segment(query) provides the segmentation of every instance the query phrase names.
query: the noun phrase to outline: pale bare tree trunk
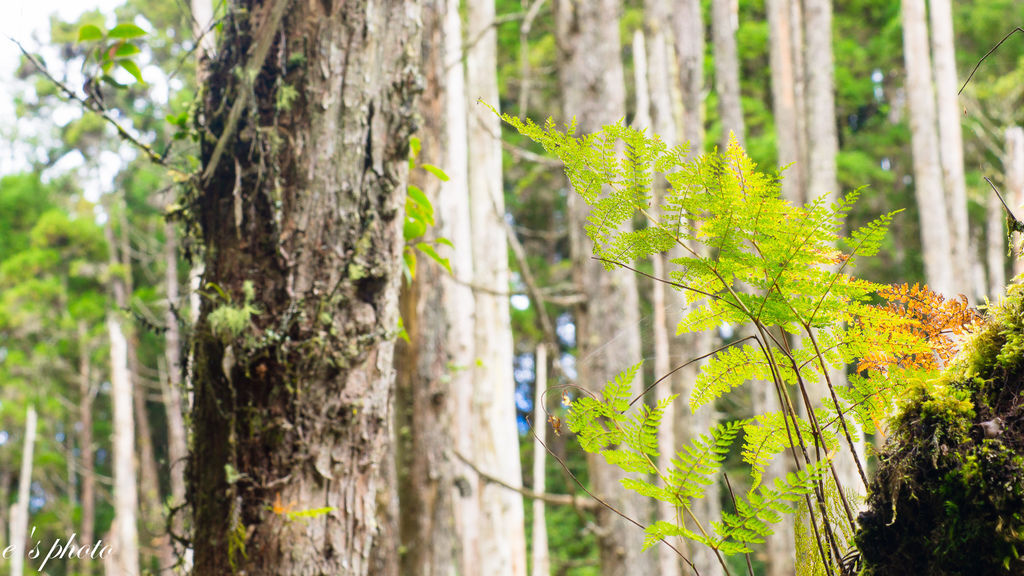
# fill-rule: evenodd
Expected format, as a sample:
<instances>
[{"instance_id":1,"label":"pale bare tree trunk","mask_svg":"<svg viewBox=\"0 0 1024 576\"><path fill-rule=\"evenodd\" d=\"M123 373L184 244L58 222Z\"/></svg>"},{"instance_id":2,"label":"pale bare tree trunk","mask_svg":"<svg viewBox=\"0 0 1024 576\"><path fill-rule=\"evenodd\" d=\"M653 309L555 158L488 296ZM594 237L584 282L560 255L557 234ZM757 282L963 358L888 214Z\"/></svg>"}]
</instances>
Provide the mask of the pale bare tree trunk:
<instances>
[{"instance_id":1,"label":"pale bare tree trunk","mask_svg":"<svg viewBox=\"0 0 1024 576\"><path fill-rule=\"evenodd\" d=\"M834 69L832 45L832 0L804 0L804 60L806 68L806 114L808 157L807 200L813 200L824 196L834 201L840 197L837 173L838 139L834 95ZM852 448L845 445L833 462L838 480L844 490L863 495L867 489L861 473L864 457L863 441L854 440ZM825 399L835 400L833 390L847 386L846 366L829 367L821 383L809 386L808 394L815 407ZM845 424L852 438L861 436L859 429L851 419ZM845 441L844 428L839 428L840 440Z\"/></svg>"},{"instance_id":2,"label":"pale bare tree trunk","mask_svg":"<svg viewBox=\"0 0 1024 576\"><path fill-rule=\"evenodd\" d=\"M957 287L949 261L952 247L943 184L936 130L936 107L924 0L903 0L901 4L903 25L904 54L907 76L907 99L909 112L914 170L914 185L920 216L923 255L927 282L932 289L947 296L954 296Z\"/></svg>"},{"instance_id":3,"label":"pale bare tree trunk","mask_svg":"<svg viewBox=\"0 0 1024 576\"><path fill-rule=\"evenodd\" d=\"M1006 157L1004 161L1004 167L1006 182L1006 189L1004 193L1004 199L1013 211L1016 218L1024 218L1024 129L1019 126L1014 126L1007 129L1006 134ZM1022 234L1018 232L1013 234L1014 252L1015 257L1012 268L1013 275L1017 277L1024 273L1024 260L1021 253ZM1003 289L1001 285L998 287L1001 293Z\"/></svg>"},{"instance_id":4,"label":"pale bare tree trunk","mask_svg":"<svg viewBox=\"0 0 1024 576\"><path fill-rule=\"evenodd\" d=\"M575 315L579 347L578 377L580 386L597 391L617 373L636 363L641 357L636 277L628 270L605 271L601 264L591 258L591 243L583 231L589 208L573 193L569 198L570 243L575 281L586 302L578 307ZM625 83L620 51L619 19L621 6L619 0L600 0L589 2L558 0L554 2L556 37L559 53L559 70L563 115L566 122L575 115L582 133L595 132L625 116ZM655 573L655 555L640 553L643 533L611 511L603 508L597 512L597 532L603 576L647 576ZM621 487L622 471L605 463L600 457L589 457L592 488L611 505L630 518L646 524L651 512L649 501ZM639 393L643 383L637 380L633 387Z\"/></svg>"},{"instance_id":5,"label":"pale bare tree trunk","mask_svg":"<svg viewBox=\"0 0 1024 576\"><path fill-rule=\"evenodd\" d=\"M139 574L139 555L136 525L138 502L134 462L135 454L135 429L133 415L133 390L128 363L127 341L115 313L111 312L106 317L111 346L111 398L113 409L113 443L114 508L117 525L116 536L118 546L113 551L115 565L119 573L127 575Z\"/></svg>"},{"instance_id":6,"label":"pale bare tree trunk","mask_svg":"<svg viewBox=\"0 0 1024 576\"><path fill-rule=\"evenodd\" d=\"M690 144L691 155L700 155L704 150L704 119L702 102L704 86L703 64L704 60L704 21L700 0L685 0L674 8L672 18L680 87L684 103L683 121L678 131ZM679 406L675 411L673 425L676 445L680 446L707 432L716 418L711 407L706 407L693 414L688 408L688 400L692 392L698 370L704 361L683 369L672 380L672 391L680 395ZM669 338L669 366L672 362L681 363L710 352L714 336L708 332ZM706 487L706 497L693 503L693 512L707 527L707 523L720 517L720 485L716 482ZM704 546L689 544L687 552L697 571L704 576L718 576L724 572L713 551ZM674 327L687 305L681 293L673 289L666 292L666 310L675 311L665 319L669 334L674 333ZM683 256L682 249L676 246L669 251L666 261ZM690 529L696 530L692 523L688 522Z\"/></svg>"},{"instance_id":7,"label":"pale bare tree trunk","mask_svg":"<svg viewBox=\"0 0 1024 576\"><path fill-rule=\"evenodd\" d=\"M26 411L26 420L18 488L18 498L11 511L10 542L15 552L10 559L10 576L20 576L24 573L25 555L32 544L27 539L28 531L29 511L34 445L36 437L37 423L37 415L33 405L29 405Z\"/></svg>"},{"instance_id":8,"label":"pale bare tree trunk","mask_svg":"<svg viewBox=\"0 0 1024 576\"><path fill-rule=\"evenodd\" d=\"M773 111L776 129L778 148L778 163L780 167L791 165L785 173L782 183L782 191L785 198L795 204L803 204L805 200L805 166L801 159L801 144L803 140L800 136L801 127L797 118L805 112L797 106L796 50L803 48L797 45L792 21L791 6L792 0L767 0L766 5L770 38L770 57Z\"/></svg>"},{"instance_id":9,"label":"pale bare tree trunk","mask_svg":"<svg viewBox=\"0 0 1024 576\"><path fill-rule=\"evenodd\" d=\"M459 493L456 487L456 457L451 451L460 434L473 435L472 429L459 429L454 414L461 393L469 400L472 388L473 317L472 292L455 282L441 266L421 256L414 279L403 286L401 301L403 323L410 341L396 344L396 427L404 431L396 441L400 511L399 526L402 545L401 574L409 576L445 576L464 572L460 565L460 535L456 530ZM453 0L428 0L423 4L422 67L426 85L420 104L424 124L419 133L422 147L418 161L444 167L451 179L446 183L422 170L410 175L410 181L421 189L435 207L436 233L455 242L456 250L452 257L452 273L462 278L471 278L471 260L466 163L465 97L463 71L460 61L461 40L458 4ZM474 499L472 512L477 513L479 502Z\"/></svg>"},{"instance_id":10,"label":"pale bare tree trunk","mask_svg":"<svg viewBox=\"0 0 1024 576\"><path fill-rule=\"evenodd\" d=\"M495 8L494 0L476 0L468 3L467 38L480 39L466 54L467 101L470 105L468 126L470 203L474 284L481 288L475 295L476 318L475 337L474 394L473 398L474 448L469 456L481 470L516 487L522 486L522 477L514 402L513 347L508 301L509 278L502 175L501 120L484 106L476 104L478 98L496 107L499 103L497 78ZM523 502L520 494L488 482L476 492L481 511L478 547L481 574L526 576L526 550Z\"/></svg>"},{"instance_id":11,"label":"pale bare tree trunk","mask_svg":"<svg viewBox=\"0 0 1024 576\"><path fill-rule=\"evenodd\" d=\"M972 281L974 277L971 263L973 252L970 248L970 232L968 223L966 183L964 173L961 114L957 101L958 83L954 47L954 35L951 0L929 0L929 14L931 25L931 38L938 121L938 140L947 206L952 253L951 262L956 291L965 295L973 302L977 298Z\"/></svg>"},{"instance_id":12,"label":"pale bare tree trunk","mask_svg":"<svg viewBox=\"0 0 1024 576\"><path fill-rule=\"evenodd\" d=\"M173 511L172 531L179 537L184 537L184 523L185 511L173 509L185 504L185 469L187 457L187 436L184 418L184 408L182 396L182 380L180 322L178 311L182 310L179 291L177 241L177 232L172 222L166 222L165 227L165 243L164 247L167 308L165 315L165 355L167 379L163 382L164 388L163 392L168 431L168 452L171 500L170 505Z\"/></svg>"},{"instance_id":13,"label":"pale bare tree trunk","mask_svg":"<svg viewBox=\"0 0 1024 576\"><path fill-rule=\"evenodd\" d=\"M535 361L534 427L535 438L533 448L533 468L532 473L533 489L535 493L542 494L546 493L546 451L545 447L547 427L545 417L545 407L547 383L547 346L543 343L537 346ZM536 498L532 501L533 515L531 553L532 565L531 576L550 576L550 562L544 500Z\"/></svg>"},{"instance_id":14,"label":"pale bare tree trunk","mask_svg":"<svg viewBox=\"0 0 1024 576\"><path fill-rule=\"evenodd\" d=\"M745 141L745 129L742 108L739 74L739 59L736 38L736 31L738 27L738 4L736 0L711 0L713 44L715 68L715 88L719 98L719 109L722 131L719 142L720 148L724 151L729 141L731 132L742 146Z\"/></svg>"},{"instance_id":15,"label":"pale bare tree trunk","mask_svg":"<svg viewBox=\"0 0 1024 576\"><path fill-rule=\"evenodd\" d=\"M95 538L95 480L93 442L93 423L92 410L94 391L91 381L91 364L87 341L88 335L85 321L79 321L78 326L79 356L79 444L81 463L81 490L80 494L81 516L79 531L80 535L80 542L84 545L92 546ZM90 559L83 559L78 565L78 571L84 576L92 575L94 561Z\"/></svg>"},{"instance_id":16,"label":"pale bare tree trunk","mask_svg":"<svg viewBox=\"0 0 1024 576\"><path fill-rule=\"evenodd\" d=\"M704 127L703 122L703 91L704 87L703 64L705 41L703 19L700 0L682 0L672 11L673 38L679 79L679 91L682 96L684 113L678 130L682 139L690 143L691 154L700 154L703 150Z\"/></svg>"},{"instance_id":17,"label":"pale bare tree trunk","mask_svg":"<svg viewBox=\"0 0 1024 576\"><path fill-rule=\"evenodd\" d=\"M669 88L670 73L667 56L667 43L661 27L667 22L668 13L667 6L659 0L646 0L645 5L645 29L651 38L649 48L643 31L637 30L634 35L633 50L637 109L633 124L639 128L650 128L670 146L674 145L675 126L671 108L671 94ZM666 288L663 282L654 281L651 296L653 319L654 377L658 378L670 372L670 351L669 320L667 316ZM658 430L659 459L657 464L661 470L668 470L677 450L674 426L675 418L675 403L668 405L663 416L664 424ZM658 545L658 571L661 576L677 576L680 572L680 560L674 551L666 546ZM672 504L659 501L656 505L656 519L672 522L677 521L676 508ZM655 278L666 278L664 254L656 254L652 256L653 271ZM673 379L668 378L656 388L656 401L659 402L672 394ZM659 183L654 192L660 197L664 195L664 186Z\"/></svg>"}]
</instances>

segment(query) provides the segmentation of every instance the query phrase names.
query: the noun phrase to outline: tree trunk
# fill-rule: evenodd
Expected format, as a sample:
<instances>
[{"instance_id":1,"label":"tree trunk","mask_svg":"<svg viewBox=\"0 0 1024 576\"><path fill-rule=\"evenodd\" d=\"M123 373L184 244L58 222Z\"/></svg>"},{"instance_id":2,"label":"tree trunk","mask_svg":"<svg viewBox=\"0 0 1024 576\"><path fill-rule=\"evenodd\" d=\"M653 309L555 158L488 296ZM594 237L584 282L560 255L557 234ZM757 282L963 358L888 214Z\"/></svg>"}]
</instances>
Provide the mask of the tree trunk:
<instances>
[{"instance_id":1,"label":"tree trunk","mask_svg":"<svg viewBox=\"0 0 1024 576\"><path fill-rule=\"evenodd\" d=\"M1006 157L1004 161L1005 185L1004 199L1013 211L1015 217L1019 219L1024 218L1024 130L1019 126L1014 126L1007 129L1006 134ZM1024 274L1024 262L1020 249L1022 238L1021 232L1013 234L1014 256L1012 271L1015 277ZM998 289L1003 293L1003 286L999 284ZM1004 234L1000 234L1001 239Z\"/></svg>"},{"instance_id":2,"label":"tree trunk","mask_svg":"<svg viewBox=\"0 0 1024 576\"><path fill-rule=\"evenodd\" d=\"M724 151L728 144L731 132L742 146L745 142L745 129L742 108L739 74L739 59L736 40L736 30L738 26L738 9L737 0L711 0L714 61L715 65L715 87L719 100L719 112L722 130L719 141L719 148Z\"/></svg>"},{"instance_id":3,"label":"tree trunk","mask_svg":"<svg viewBox=\"0 0 1024 576\"><path fill-rule=\"evenodd\" d=\"M106 318L111 345L111 396L113 408L113 445L114 505L116 528L115 537L118 544L113 550L113 564L120 574L139 574L139 556L136 513L138 509L137 480L135 469L135 425L133 415L133 388L128 363L127 341L115 312L110 312Z\"/></svg>"},{"instance_id":4,"label":"tree trunk","mask_svg":"<svg viewBox=\"0 0 1024 576\"><path fill-rule=\"evenodd\" d=\"M546 431L545 406L547 385L547 345L542 343L537 347L535 359L534 408L534 429L535 433L532 476L533 484L532 488L535 493L543 495L546 491ZM533 516L531 550L532 567L531 576L550 576L550 563L544 501L536 497L532 503Z\"/></svg>"},{"instance_id":5,"label":"tree trunk","mask_svg":"<svg viewBox=\"0 0 1024 576\"><path fill-rule=\"evenodd\" d=\"M472 324L473 318L472 295L467 287L457 285L442 267L420 255L415 278L403 286L401 311L409 342L396 344L397 428L402 431L398 445L400 514L400 530L402 545L401 574L412 576L443 576L460 573L459 536L455 530L456 507L455 456L450 452L456 440L455 405L458 389L472 387L471 371L463 368L472 365ZM466 181L465 98L462 66L448 64L460 61L461 39L458 5L452 0L427 0L423 12L422 64L426 83L420 107L424 124L419 133L422 148L417 161L444 167L451 179L445 183L422 170L410 175L410 181L419 187L434 205L436 235L452 240L457 248L451 263L455 276L471 276L468 194ZM461 164L451 156L461 154ZM452 137L462 140L451 144Z\"/></svg>"},{"instance_id":6,"label":"tree trunk","mask_svg":"<svg viewBox=\"0 0 1024 576\"><path fill-rule=\"evenodd\" d=\"M952 251L951 262L956 291L965 295L973 302L978 295L974 289L972 263L975 259L970 248L970 234L967 209L968 205L964 168L961 117L961 113L957 98L958 84L954 47L954 36L951 0L929 0L929 14L931 25L931 44L933 61L938 124L938 142L941 162Z\"/></svg>"},{"instance_id":7,"label":"tree trunk","mask_svg":"<svg viewBox=\"0 0 1024 576\"><path fill-rule=\"evenodd\" d=\"M22 576L27 552L33 543L28 542L29 507L34 448L37 426L37 415L33 405L29 405L26 412L26 420L18 488L18 498L12 510L10 530L10 542L14 552L11 557L10 570L11 576Z\"/></svg>"},{"instance_id":8,"label":"tree trunk","mask_svg":"<svg viewBox=\"0 0 1024 576\"><path fill-rule=\"evenodd\" d=\"M637 286L635 274L623 269L606 271L601 264L591 258L591 243L583 232L589 209L584 202L573 194L569 196L570 242L575 282L585 299L575 313L579 347L578 380L581 386L596 391L619 372L634 364L641 358ZM619 20L621 5L618 0L583 2L559 0L554 3L557 45L559 52L559 75L565 121L576 116L581 133L590 133L625 116L624 76L620 52ZM603 576L646 576L655 573L655 556L641 552L643 532L610 510L599 507L597 515L597 531ZM612 506L630 518L646 524L650 512L648 500L625 490L619 482L625 476L618 468L608 465L599 458L589 457L588 461L593 489ZM639 394L643 381L636 381L633 387Z\"/></svg>"},{"instance_id":9,"label":"tree trunk","mask_svg":"<svg viewBox=\"0 0 1024 576\"><path fill-rule=\"evenodd\" d=\"M935 291L951 298L956 293L956 284L950 264L951 245L939 152L937 141L935 96L931 70L925 4L924 0L902 0L904 55L907 74L907 98L909 113L914 171L914 186L920 217L923 256L927 283Z\"/></svg>"},{"instance_id":10,"label":"tree trunk","mask_svg":"<svg viewBox=\"0 0 1024 576\"><path fill-rule=\"evenodd\" d=\"M672 21L677 68L684 110L682 121L678 131L682 140L689 142L691 154L700 154L703 150L704 129L703 120L703 97L704 81L703 66L705 42L703 19L700 0L683 0L672 12Z\"/></svg>"},{"instance_id":11,"label":"tree trunk","mask_svg":"<svg viewBox=\"0 0 1024 576\"><path fill-rule=\"evenodd\" d=\"M766 0L766 6L770 39L770 58L773 112L777 138L778 164L780 168L790 165L784 174L782 185L783 197L795 204L802 204L806 201L805 186L805 174L807 168L801 158L801 144L803 140L800 134L802 124L798 123L798 117L806 112L797 106L796 50L803 48L795 43L798 38L794 33L791 10L792 0Z\"/></svg>"},{"instance_id":12,"label":"tree trunk","mask_svg":"<svg viewBox=\"0 0 1024 576\"><path fill-rule=\"evenodd\" d=\"M81 473L81 488L80 497L81 515L79 531L81 544L92 547L95 537L95 478L93 444L93 421L92 414L94 394L91 382L91 365L87 341L88 335L85 321L79 321L78 326L79 358L79 441ZM87 576L92 575L94 559L82 559L77 568L80 574Z\"/></svg>"},{"instance_id":13,"label":"tree trunk","mask_svg":"<svg viewBox=\"0 0 1024 576\"><path fill-rule=\"evenodd\" d=\"M476 314L474 380L471 421L475 423L472 452L467 456L483 471L516 487L523 485L514 400L513 347L508 297L509 283L508 256L502 176L501 120L484 106L476 104L478 98L496 107L499 103L497 76L497 33L495 25L495 1L482 0L468 3L467 38L480 39L466 54L466 80L469 110L468 124L470 212ZM480 507L478 550L481 574L526 576L526 553L524 509L521 495L492 483L481 485L475 495Z\"/></svg>"},{"instance_id":14,"label":"tree trunk","mask_svg":"<svg viewBox=\"0 0 1024 576\"><path fill-rule=\"evenodd\" d=\"M419 3L395 1L309 2L229 1L218 53L209 66L202 111L211 135L202 145L203 176L196 209L207 256L205 280L218 297L204 300L195 332L193 437L219 441L196 441L188 469L188 498L194 513L195 574L324 574L354 576L397 574L397 549L381 542L382 522L393 516L394 484L386 484L393 396L393 341L398 325L398 299L408 150L418 88Z\"/></svg>"}]
</instances>

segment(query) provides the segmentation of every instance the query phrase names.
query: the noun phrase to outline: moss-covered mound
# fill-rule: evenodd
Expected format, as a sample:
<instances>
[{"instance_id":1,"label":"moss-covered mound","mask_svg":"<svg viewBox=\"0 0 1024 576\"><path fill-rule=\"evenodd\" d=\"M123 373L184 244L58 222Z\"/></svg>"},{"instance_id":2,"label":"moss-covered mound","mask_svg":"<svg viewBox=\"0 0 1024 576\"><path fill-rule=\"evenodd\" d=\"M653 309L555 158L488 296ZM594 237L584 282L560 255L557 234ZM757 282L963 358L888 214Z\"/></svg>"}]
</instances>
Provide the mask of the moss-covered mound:
<instances>
[{"instance_id":1,"label":"moss-covered mound","mask_svg":"<svg viewBox=\"0 0 1024 576\"><path fill-rule=\"evenodd\" d=\"M1024 574L1024 458L1024 286L1012 286L1005 301L990 312L989 323L968 345L963 358L938 381L924 384L912 391L881 454L879 467L869 489L868 510L860 515L860 529L856 537L866 575L879 576L978 574Z\"/></svg>"}]
</instances>

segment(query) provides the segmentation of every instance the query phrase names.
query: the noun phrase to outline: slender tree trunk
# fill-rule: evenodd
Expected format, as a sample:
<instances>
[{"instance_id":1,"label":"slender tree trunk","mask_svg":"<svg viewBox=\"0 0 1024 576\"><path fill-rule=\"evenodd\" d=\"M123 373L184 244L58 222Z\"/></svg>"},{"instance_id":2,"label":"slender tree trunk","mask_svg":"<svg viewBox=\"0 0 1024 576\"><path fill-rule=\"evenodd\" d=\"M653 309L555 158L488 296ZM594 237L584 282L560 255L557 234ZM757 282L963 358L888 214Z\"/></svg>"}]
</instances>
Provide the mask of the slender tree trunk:
<instances>
[{"instance_id":1,"label":"slender tree trunk","mask_svg":"<svg viewBox=\"0 0 1024 576\"><path fill-rule=\"evenodd\" d=\"M965 295L973 302L976 297L973 282L973 252L970 248L970 231L968 226L967 195L964 169L961 114L957 101L958 83L954 47L954 33L951 0L929 0L929 14L931 25L931 38L938 121L938 140L948 216L952 254L951 262L956 291Z\"/></svg>"},{"instance_id":2,"label":"slender tree trunk","mask_svg":"<svg viewBox=\"0 0 1024 576\"><path fill-rule=\"evenodd\" d=\"M545 392L547 388L547 346L542 343L537 348L535 359L534 428L535 433L532 476L533 484L532 488L535 493L542 494L546 493L546 435L547 429L545 417ZM537 498L532 501L533 513L531 551L532 567L531 576L550 576L550 561L548 547L548 539L544 500Z\"/></svg>"},{"instance_id":3,"label":"slender tree trunk","mask_svg":"<svg viewBox=\"0 0 1024 576\"><path fill-rule=\"evenodd\" d=\"M128 363L127 339L122 331L121 324L113 311L106 317L111 345L111 396L113 408L113 447L114 503L117 547L113 551L113 564L121 574L139 574L139 556L136 514L138 509L137 478L135 471L135 424L133 416L133 388Z\"/></svg>"},{"instance_id":4,"label":"slender tree trunk","mask_svg":"<svg viewBox=\"0 0 1024 576\"><path fill-rule=\"evenodd\" d=\"M704 135L703 96L704 82L703 65L705 44L704 23L700 0L682 0L672 11L673 38L680 86L679 91L682 96L684 112L681 124L678 131L682 140L689 141L691 153L698 154L702 152Z\"/></svg>"},{"instance_id":5,"label":"slender tree trunk","mask_svg":"<svg viewBox=\"0 0 1024 576\"><path fill-rule=\"evenodd\" d=\"M18 496L11 514L10 537L11 545L15 551L10 560L10 576L23 576L26 554L31 545L28 541L29 505L33 462L33 456L37 425L37 415L33 405L29 405L26 411L26 420L20 472L19 473Z\"/></svg>"},{"instance_id":6,"label":"slender tree trunk","mask_svg":"<svg viewBox=\"0 0 1024 576\"><path fill-rule=\"evenodd\" d=\"M477 425L470 457L481 470L515 486L522 486L522 477L514 401L513 348L508 299L509 279L500 139L501 121L489 110L475 102L479 98L496 107L499 102L497 78L495 8L494 0L468 2L467 38L480 39L466 54L467 101L470 105L468 126L470 202L474 285L482 288L475 293L475 354L478 359L474 366L473 420ZM478 549L482 574L526 576L526 550L523 501L519 494L494 484L484 484L476 494L481 510Z\"/></svg>"},{"instance_id":7,"label":"slender tree trunk","mask_svg":"<svg viewBox=\"0 0 1024 576\"><path fill-rule=\"evenodd\" d=\"M745 142L745 129L742 108L739 74L739 59L736 38L736 30L738 26L738 7L737 0L711 0L713 44L715 67L715 89L719 98L719 112L722 129L719 142L720 148L725 151L731 132L742 146Z\"/></svg>"},{"instance_id":8,"label":"slender tree trunk","mask_svg":"<svg viewBox=\"0 0 1024 576\"><path fill-rule=\"evenodd\" d=\"M901 0L905 62L907 74L907 97L909 112L914 170L914 186L919 211L926 279L932 289L947 296L956 294L956 284L949 261L952 247L944 193L936 129L936 107L929 46L925 4L925 0Z\"/></svg>"},{"instance_id":9,"label":"slender tree trunk","mask_svg":"<svg viewBox=\"0 0 1024 576\"><path fill-rule=\"evenodd\" d=\"M570 241L575 281L586 302L578 307L575 315L579 347L578 377L580 386L597 391L618 372L636 363L641 357L636 277L627 270L606 271L601 264L591 258L591 243L583 233L588 211L587 205L574 195L569 195ZM625 116L624 76L620 52L619 20L621 5L618 0L583 2L557 0L554 4L557 42L559 53L559 75L565 120L575 116L583 133L595 132ZM597 531L603 576L646 576L655 573L655 556L641 553L642 532L610 510L601 508L597 514ZM651 512L647 500L624 490L619 482L625 474L597 458L589 457L592 488L621 513L645 524ZM639 394L642 381L633 384Z\"/></svg>"},{"instance_id":10,"label":"slender tree trunk","mask_svg":"<svg viewBox=\"0 0 1024 576\"><path fill-rule=\"evenodd\" d=\"M95 537L95 479L93 445L93 421L92 414L93 396L91 365L87 342L88 337L86 324L81 320L78 325L79 357L79 439L81 474L81 488L80 497L81 515L79 531L81 544L92 547ZM91 575L95 561L91 559L83 559L78 565L78 572L84 576Z\"/></svg>"},{"instance_id":11,"label":"slender tree trunk","mask_svg":"<svg viewBox=\"0 0 1024 576\"><path fill-rule=\"evenodd\" d=\"M402 545L401 574L411 576L443 576L460 573L459 536L455 530L456 508L455 457L451 452L457 433L454 412L459 387L472 387L471 372L461 367L471 366L473 307L468 289L455 284L444 269L421 255L414 280L403 285L401 311L409 341L396 346L396 402L397 428L404 431L398 439L400 530ZM464 107L451 107L452 100L465 104L462 66L448 64L460 62L461 36L457 4L449 0L426 0L423 11L422 64L426 83L420 106L424 124L419 133L422 146L418 161L444 167L451 179L445 183L422 170L410 175L410 181L421 189L434 206L437 234L456 243L452 274L469 276L470 248ZM452 153L463 155L460 169L448 154ZM453 132L461 134L462 142L448 145ZM449 128L451 123L461 123L462 131Z\"/></svg>"},{"instance_id":12,"label":"slender tree trunk","mask_svg":"<svg viewBox=\"0 0 1024 576\"><path fill-rule=\"evenodd\" d=\"M220 440L195 442L188 470L188 496L194 515L195 574L313 574L394 576L398 571L397 551L386 537L388 519L394 517L395 485L387 482L393 395L393 341L398 325L398 299L408 152L418 87L419 3L410 1L294 2L287 0L229 1L218 52L209 67L202 110L212 136L202 143L202 184L196 208L207 255L205 280L225 297L204 300L195 332L193 437Z\"/></svg>"},{"instance_id":13,"label":"slender tree trunk","mask_svg":"<svg viewBox=\"0 0 1024 576\"><path fill-rule=\"evenodd\" d=\"M1006 134L1006 156L1004 163L1006 189L1004 193L1004 199L1013 211L1016 218L1024 218L1024 129L1019 126L1014 126L1007 129ZM1016 277L1024 273L1024 260L1021 253L1021 233L1017 232L1013 234L1014 253L1015 257L1013 262L1012 273ZM999 285L1000 294L1003 292L1003 286ZM1000 238L1005 237L1001 233ZM1003 216L1005 222L1005 212Z\"/></svg>"},{"instance_id":14,"label":"slender tree trunk","mask_svg":"<svg viewBox=\"0 0 1024 576\"><path fill-rule=\"evenodd\" d=\"M791 0L766 0L766 6L770 39L770 57L773 111L778 145L778 163L780 167L791 165L784 174L782 192L786 199L795 204L803 204L806 197L804 179L806 167L801 161L800 136L801 125L797 117L805 112L797 106L797 82L795 54L798 47L795 41L791 10Z\"/></svg>"}]
</instances>

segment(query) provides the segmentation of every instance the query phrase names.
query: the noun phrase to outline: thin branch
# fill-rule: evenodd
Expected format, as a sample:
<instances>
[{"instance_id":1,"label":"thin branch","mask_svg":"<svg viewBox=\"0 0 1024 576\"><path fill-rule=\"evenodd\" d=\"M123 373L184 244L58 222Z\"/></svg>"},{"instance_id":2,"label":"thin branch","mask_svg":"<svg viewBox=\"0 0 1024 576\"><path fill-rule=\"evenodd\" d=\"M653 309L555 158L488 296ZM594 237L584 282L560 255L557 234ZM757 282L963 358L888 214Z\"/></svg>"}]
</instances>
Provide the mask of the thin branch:
<instances>
[{"instance_id":1,"label":"thin branch","mask_svg":"<svg viewBox=\"0 0 1024 576\"><path fill-rule=\"evenodd\" d=\"M34 55L27 51L25 47L17 40L9 36L9 40L14 43L25 57L32 63L34 67L59 89L70 99L78 103L87 110L97 114L105 121L114 127L120 137L143 152L150 160L159 165L166 165L165 157L154 151L152 147L142 142L115 118L95 99L81 96L66 84L52 75L42 62Z\"/></svg>"},{"instance_id":2,"label":"thin branch","mask_svg":"<svg viewBox=\"0 0 1024 576\"><path fill-rule=\"evenodd\" d=\"M585 510L595 510L599 507L597 503L583 500L573 495L540 493L512 485L481 470L469 459L457 451L451 452L485 482L494 484L518 493L524 497L535 500L539 500L548 504L563 506L570 506Z\"/></svg>"},{"instance_id":3,"label":"thin branch","mask_svg":"<svg viewBox=\"0 0 1024 576\"><path fill-rule=\"evenodd\" d=\"M996 44L979 60L963 85L957 94L960 95L966 87L982 63L993 53L1012 35L1017 32L1024 33L1024 29L1018 26L1016 27L1008 33Z\"/></svg>"}]
</instances>

